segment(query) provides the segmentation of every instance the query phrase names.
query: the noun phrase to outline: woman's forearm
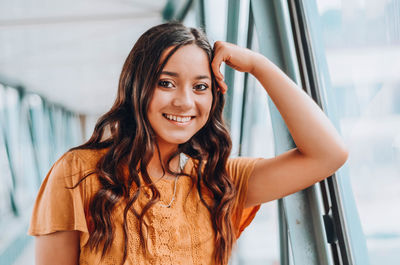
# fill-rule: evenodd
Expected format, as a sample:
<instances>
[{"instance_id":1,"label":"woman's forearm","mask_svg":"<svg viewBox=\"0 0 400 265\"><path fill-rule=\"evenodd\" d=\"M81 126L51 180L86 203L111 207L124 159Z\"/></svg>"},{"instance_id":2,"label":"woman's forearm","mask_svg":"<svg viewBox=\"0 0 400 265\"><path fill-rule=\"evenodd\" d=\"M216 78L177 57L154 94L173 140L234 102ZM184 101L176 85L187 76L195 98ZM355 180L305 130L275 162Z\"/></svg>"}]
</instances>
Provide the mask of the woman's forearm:
<instances>
[{"instance_id":1,"label":"woman's forearm","mask_svg":"<svg viewBox=\"0 0 400 265\"><path fill-rule=\"evenodd\" d=\"M310 157L322 157L343 159L343 157L347 157L347 150L342 140L337 131L327 117L313 100L276 66L266 58L260 54L255 54L253 68L251 72L258 80L265 89L281 114L287 126L298 149L301 153Z\"/></svg>"}]
</instances>

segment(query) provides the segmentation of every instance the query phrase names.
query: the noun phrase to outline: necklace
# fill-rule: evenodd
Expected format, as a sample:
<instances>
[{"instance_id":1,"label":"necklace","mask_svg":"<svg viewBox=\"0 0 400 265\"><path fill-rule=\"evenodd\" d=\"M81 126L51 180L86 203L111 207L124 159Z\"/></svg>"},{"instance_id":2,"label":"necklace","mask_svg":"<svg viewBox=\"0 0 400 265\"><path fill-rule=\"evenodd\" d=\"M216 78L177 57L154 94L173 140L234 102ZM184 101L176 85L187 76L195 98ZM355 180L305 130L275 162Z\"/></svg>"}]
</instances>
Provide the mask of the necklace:
<instances>
[{"instance_id":1,"label":"necklace","mask_svg":"<svg viewBox=\"0 0 400 265\"><path fill-rule=\"evenodd\" d=\"M159 201L159 205L165 208L171 208L173 202L174 202L176 195L176 191L177 183L179 176L178 174L177 176L175 176L174 184L174 188L173 195L169 203L168 204L164 204L160 202ZM182 172L185 165L188 159L188 158L185 154L181 153L180 152L179 159L179 173L181 173Z\"/></svg>"}]
</instances>

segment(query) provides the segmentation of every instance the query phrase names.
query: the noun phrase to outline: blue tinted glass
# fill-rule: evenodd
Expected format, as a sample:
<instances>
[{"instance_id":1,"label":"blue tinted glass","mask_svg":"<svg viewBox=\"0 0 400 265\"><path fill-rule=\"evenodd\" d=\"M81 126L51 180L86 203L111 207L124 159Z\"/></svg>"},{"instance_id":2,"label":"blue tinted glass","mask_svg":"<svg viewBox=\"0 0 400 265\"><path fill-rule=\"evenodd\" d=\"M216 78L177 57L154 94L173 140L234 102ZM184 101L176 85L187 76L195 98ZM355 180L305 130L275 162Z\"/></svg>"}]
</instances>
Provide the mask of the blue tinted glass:
<instances>
[{"instance_id":1,"label":"blue tinted glass","mask_svg":"<svg viewBox=\"0 0 400 265\"><path fill-rule=\"evenodd\" d=\"M48 114L45 110L43 100L38 95L34 94L29 94L24 97L24 101L28 104L29 112L29 117L31 120L32 131L33 137L33 144L38 163L40 178L43 179L50 168L53 161L51 154L52 144L50 134L50 123L48 118Z\"/></svg>"},{"instance_id":2,"label":"blue tinted glass","mask_svg":"<svg viewBox=\"0 0 400 265\"><path fill-rule=\"evenodd\" d=\"M6 140L9 148L10 158L10 162L15 174L15 198L17 207L21 209L31 204L36 194L39 183L37 167L36 167L28 121L28 112L25 104L21 104L19 92L16 89L8 87L5 92L5 120L7 125L5 128Z\"/></svg>"},{"instance_id":3,"label":"blue tinted glass","mask_svg":"<svg viewBox=\"0 0 400 265\"><path fill-rule=\"evenodd\" d=\"M335 117L350 151L348 170L367 243L371 265L381 264L390 265L398 264L400 257L400 227L398 223L400 216L400 137L400 7L400 0L376 1L353 0L339 1L317 0L318 17L311 17L310 25L313 38L316 44L318 67L323 76L327 109L331 118Z\"/></svg>"},{"instance_id":4,"label":"blue tinted glass","mask_svg":"<svg viewBox=\"0 0 400 265\"><path fill-rule=\"evenodd\" d=\"M1 124L0 131L0 183L1 181L0 190L0 225L6 217L12 214L12 209L10 200L10 196L12 191L12 178L11 171L6 149L6 144L4 136L4 127L7 126L5 118L5 88L0 83L0 126Z\"/></svg>"},{"instance_id":5,"label":"blue tinted glass","mask_svg":"<svg viewBox=\"0 0 400 265\"><path fill-rule=\"evenodd\" d=\"M262 157L266 158L274 156L274 147L273 134L268 102L268 96L265 90L253 76L249 75L246 94L246 101L243 106L243 124L241 145L241 156ZM279 264L279 238L278 217L277 202L273 201L262 205L259 211L249 227L242 234L238 241L238 246L236 256L239 264L258 265L272 265ZM258 51L258 41L256 32L254 32L252 50ZM243 79L237 78L235 82L243 82ZM235 87L239 87L243 84L237 83Z\"/></svg>"}]
</instances>

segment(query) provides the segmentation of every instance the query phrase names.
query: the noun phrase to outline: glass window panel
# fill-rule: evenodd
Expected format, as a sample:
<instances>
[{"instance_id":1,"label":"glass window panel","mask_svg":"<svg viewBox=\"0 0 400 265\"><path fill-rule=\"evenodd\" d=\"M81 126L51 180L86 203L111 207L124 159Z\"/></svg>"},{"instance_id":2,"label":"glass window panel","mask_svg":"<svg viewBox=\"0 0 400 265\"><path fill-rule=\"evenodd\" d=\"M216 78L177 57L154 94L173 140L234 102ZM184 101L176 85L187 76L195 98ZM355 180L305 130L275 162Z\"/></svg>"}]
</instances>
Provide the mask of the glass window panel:
<instances>
[{"instance_id":1,"label":"glass window panel","mask_svg":"<svg viewBox=\"0 0 400 265\"><path fill-rule=\"evenodd\" d=\"M198 15L199 17L198 6L198 1L195 1L195 4L194 2L183 20L183 22L186 26L191 27L198 27L199 25L199 20Z\"/></svg>"},{"instance_id":2,"label":"glass window panel","mask_svg":"<svg viewBox=\"0 0 400 265\"><path fill-rule=\"evenodd\" d=\"M238 246L236 256L237 264L262 265L275 265L279 264L279 238L278 217L277 202L273 201L262 205L251 225L244 231L238 241ZM266 158L274 156L274 149L273 134L268 103L268 96L265 90L255 78L249 75L248 85L246 96L246 101L244 104L243 123L243 133L241 145L242 156L262 157ZM256 33L254 30L252 50L258 51L258 42Z\"/></svg>"},{"instance_id":3,"label":"glass window panel","mask_svg":"<svg viewBox=\"0 0 400 265\"><path fill-rule=\"evenodd\" d=\"M27 103L22 100L20 107L19 126L20 130L19 133L19 142L18 146L20 158L19 161L19 165L20 169L18 177L20 181L18 184L20 191L23 190L24 195L19 195L19 200L21 204L26 204L30 205L33 201L36 195L37 190L40 185L40 180L39 175L40 175L38 162L33 145L31 132L29 119L30 119L29 107Z\"/></svg>"},{"instance_id":4,"label":"glass window panel","mask_svg":"<svg viewBox=\"0 0 400 265\"><path fill-rule=\"evenodd\" d=\"M3 130L5 125L6 127L5 121L4 110L5 104L4 99L5 101L5 90L4 86L0 84L0 119L1 123L0 132L0 183L1 181L0 190L0 225L6 217L12 214L12 209L10 199L11 194L12 190L12 179L10 167L5 144L5 140L3 136Z\"/></svg>"},{"instance_id":5,"label":"glass window panel","mask_svg":"<svg viewBox=\"0 0 400 265\"><path fill-rule=\"evenodd\" d=\"M66 131L65 122L65 117L61 108L54 106L53 105L50 109L50 114L53 133L54 140L53 142L55 147L54 154L56 158L60 157L61 155L67 151L67 147L65 143L66 136L65 135Z\"/></svg>"},{"instance_id":6,"label":"glass window panel","mask_svg":"<svg viewBox=\"0 0 400 265\"><path fill-rule=\"evenodd\" d=\"M67 125L68 132L66 142L66 149L69 149L75 146L82 144L82 137L81 133L79 116L72 114L74 113L69 112L65 112L66 117Z\"/></svg>"},{"instance_id":7,"label":"glass window panel","mask_svg":"<svg viewBox=\"0 0 400 265\"><path fill-rule=\"evenodd\" d=\"M50 141L50 128L49 120L44 109L44 104L42 98L35 94L29 94L24 97L24 100L28 106L29 112L29 117L31 121L33 137L33 143L37 157L39 168L40 174L40 178L43 179L50 168L52 159L51 158L51 151L52 145Z\"/></svg>"},{"instance_id":8,"label":"glass window panel","mask_svg":"<svg viewBox=\"0 0 400 265\"><path fill-rule=\"evenodd\" d=\"M273 201L262 205L262 206L251 224L245 231L239 239L238 244L237 256L239 264L260 265L275 265L279 264L279 234L277 210L277 202ZM245 116L244 132L242 144L242 156L267 157L274 157L274 147L272 129L268 105L267 94L264 89L259 83L252 80L253 85L248 88Z\"/></svg>"},{"instance_id":9,"label":"glass window panel","mask_svg":"<svg viewBox=\"0 0 400 265\"><path fill-rule=\"evenodd\" d=\"M7 135L7 142L9 147L11 163L15 172L15 197L17 206L20 210L31 204L36 194L37 188L39 184L32 144L27 120L28 114L27 110L20 102L20 97L19 92L15 89L7 87L5 95L5 104L6 120L7 126L5 131Z\"/></svg>"},{"instance_id":10,"label":"glass window panel","mask_svg":"<svg viewBox=\"0 0 400 265\"><path fill-rule=\"evenodd\" d=\"M211 43L212 43L218 40L226 40L227 19L228 1L226 0L215 1L213 0L204 0L205 10L205 22L207 29L207 35Z\"/></svg>"},{"instance_id":11,"label":"glass window panel","mask_svg":"<svg viewBox=\"0 0 400 265\"><path fill-rule=\"evenodd\" d=\"M71 115L70 125L71 131L71 140L70 147L71 147L82 144L83 142L83 138L82 134L80 118L78 115L72 114Z\"/></svg>"},{"instance_id":12,"label":"glass window panel","mask_svg":"<svg viewBox=\"0 0 400 265\"><path fill-rule=\"evenodd\" d=\"M325 81L329 81L325 90L328 112L332 117L336 117L344 138L350 150L350 156L347 164L352 185L368 247L371 265L395 265L400 259L400 227L398 223L400 216L399 206L400 202L400 103L400 0L376 1L357 0L341 1L316 0L319 17L311 17L311 25L314 40L322 39L316 49L320 49L318 61L320 71L326 71Z\"/></svg>"},{"instance_id":13,"label":"glass window panel","mask_svg":"<svg viewBox=\"0 0 400 265\"><path fill-rule=\"evenodd\" d=\"M50 159L49 164L51 165L59 158L57 157L56 156L56 152L54 147L56 143L56 139L54 127L52 112L52 106L47 103L48 104L44 104L43 109L43 110L45 114L46 123L48 124L48 132L49 138L48 140L51 147L50 150Z\"/></svg>"}]
</instances>

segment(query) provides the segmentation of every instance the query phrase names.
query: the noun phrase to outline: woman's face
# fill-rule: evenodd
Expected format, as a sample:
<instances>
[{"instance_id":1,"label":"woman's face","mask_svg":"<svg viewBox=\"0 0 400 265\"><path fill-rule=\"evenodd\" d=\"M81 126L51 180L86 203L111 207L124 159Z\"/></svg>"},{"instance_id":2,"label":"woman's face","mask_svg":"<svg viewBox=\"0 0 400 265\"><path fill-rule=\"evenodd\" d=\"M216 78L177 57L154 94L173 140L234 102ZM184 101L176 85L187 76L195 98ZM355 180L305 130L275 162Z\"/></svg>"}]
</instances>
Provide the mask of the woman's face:
<instances>
[{"instance_id":1,"label":"woman's face","mask_svg":"<svg viewBox=\"0 0 400 265\"><path fill-rule=\"evenodd\" d=\"M211 73L207 53L197 46L193 44L181 47L170 57L162 72L156 85L154 93L148 108L148 118L151 125L156 134L159 145L178 145L186 142L205 125L208 119L212 103ZM171 47L165 50L161 59L163 59L173 47Z\"/></svg>"}]
</instances>

